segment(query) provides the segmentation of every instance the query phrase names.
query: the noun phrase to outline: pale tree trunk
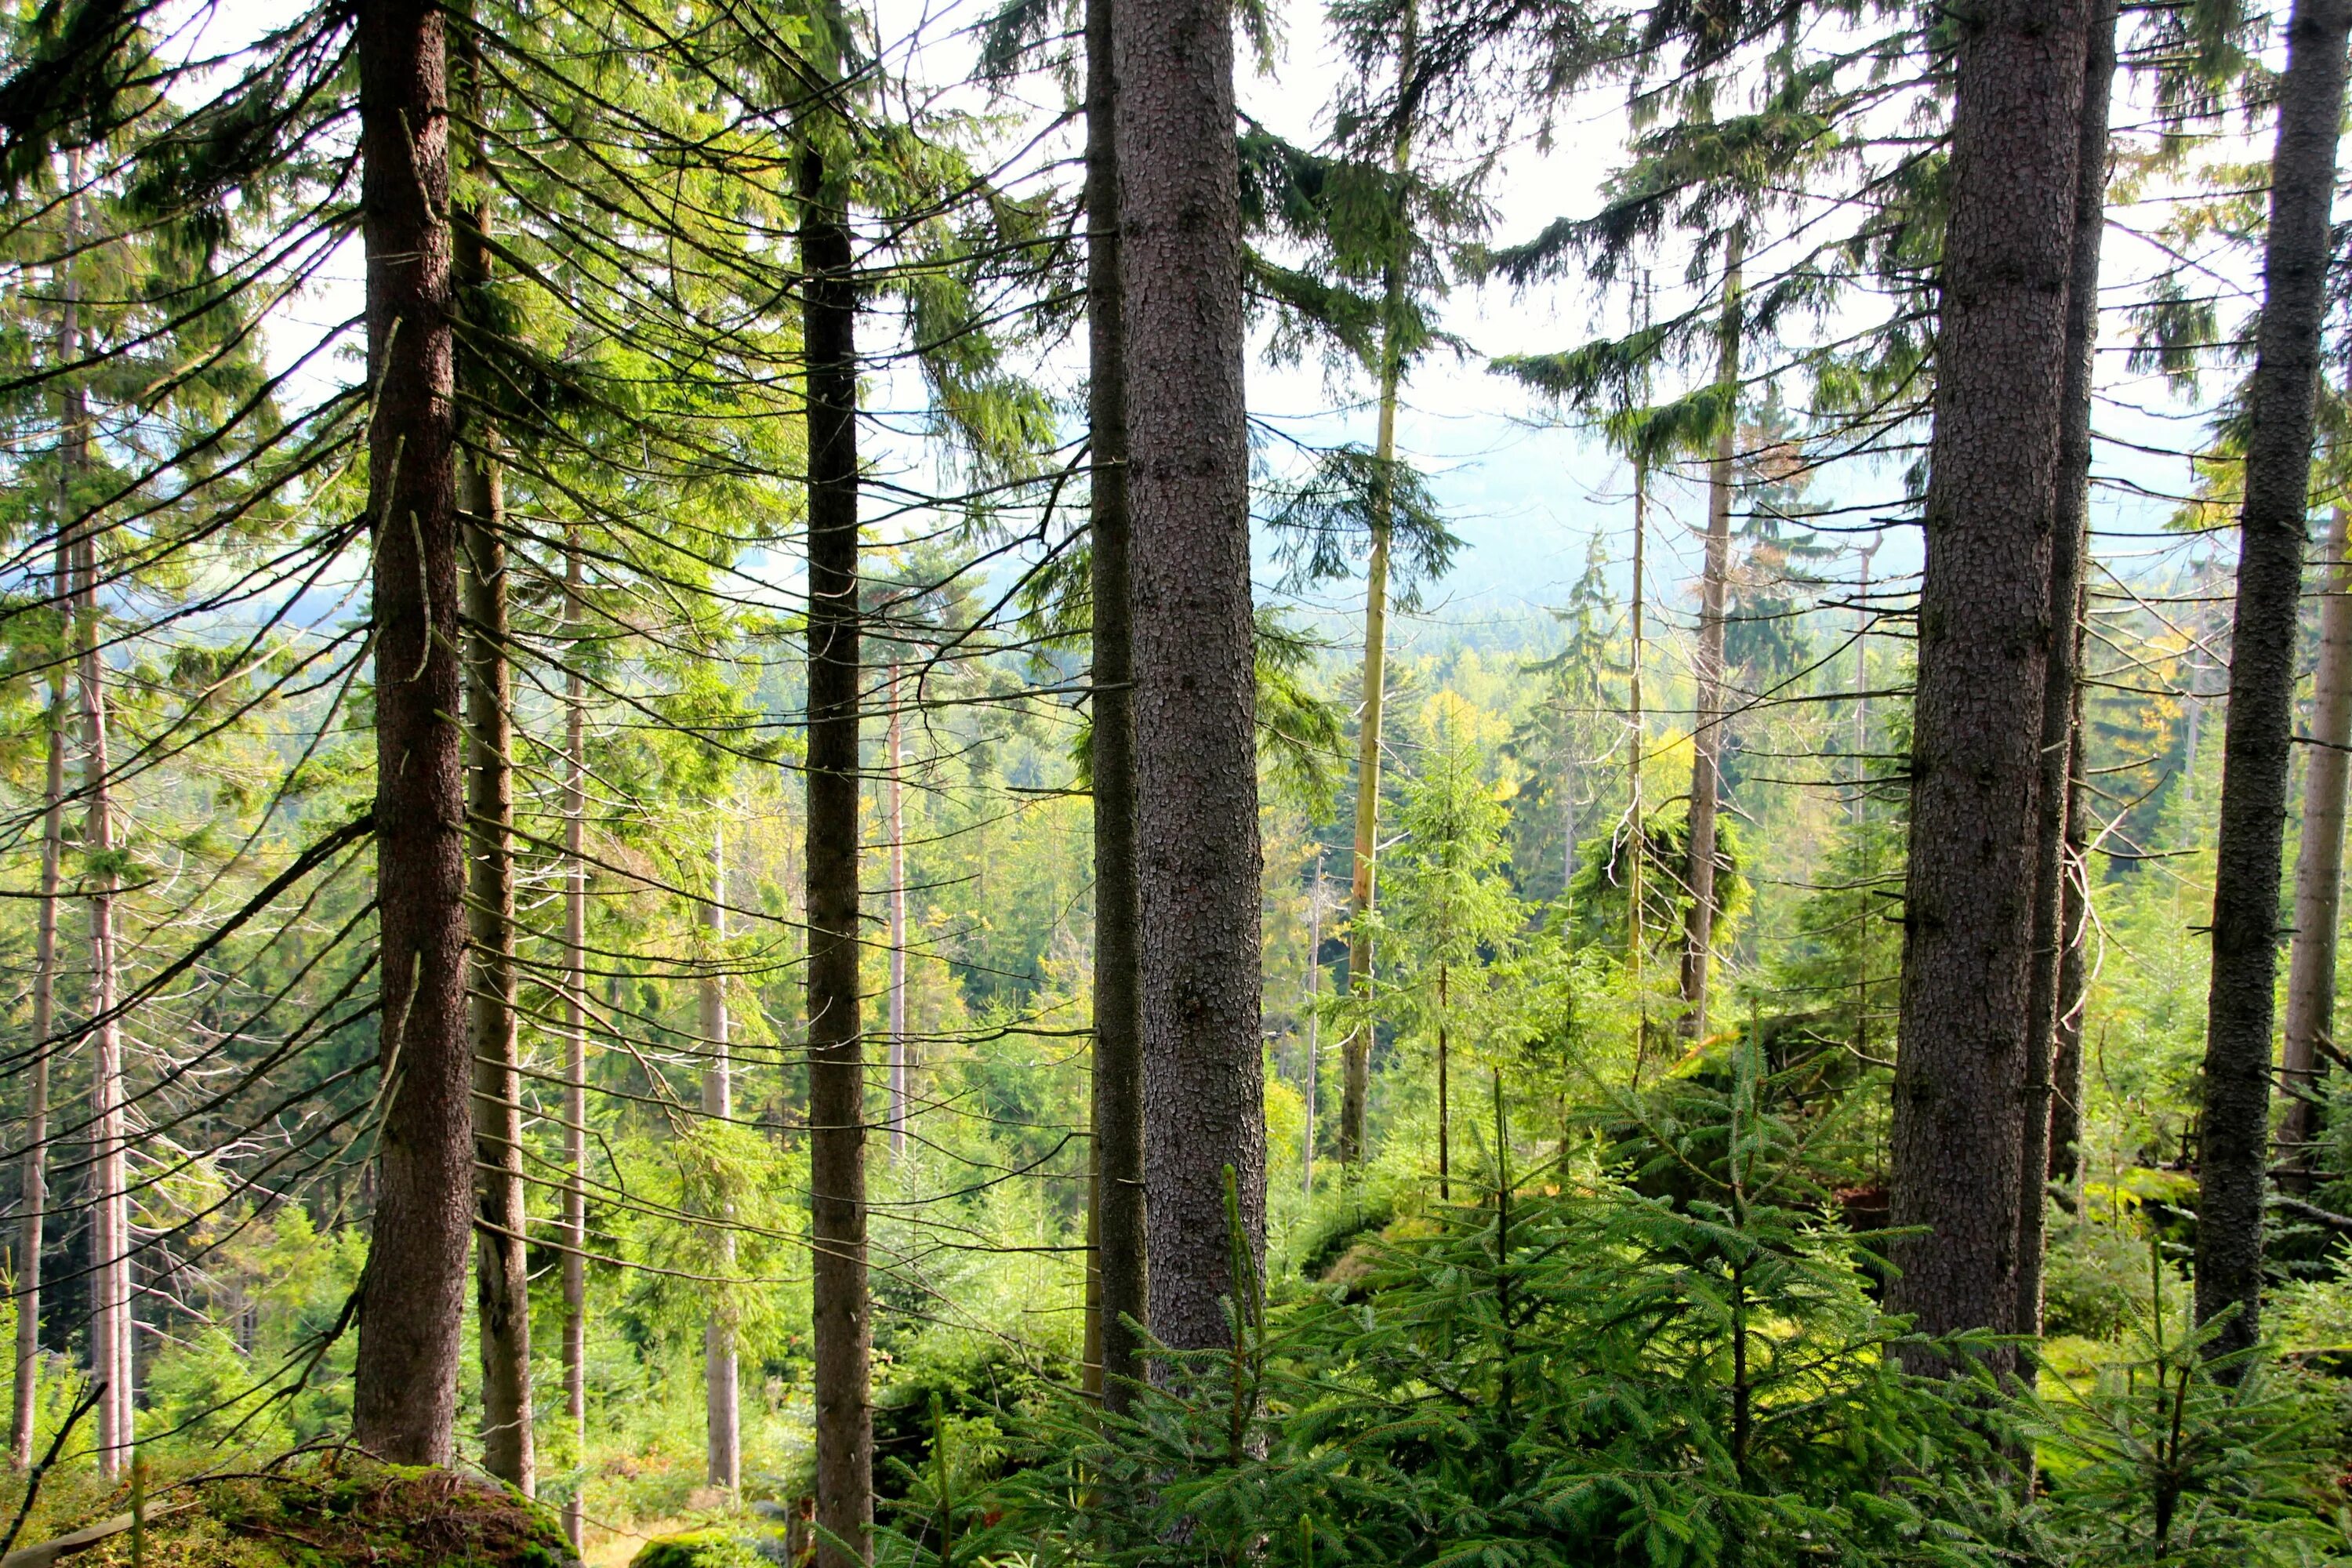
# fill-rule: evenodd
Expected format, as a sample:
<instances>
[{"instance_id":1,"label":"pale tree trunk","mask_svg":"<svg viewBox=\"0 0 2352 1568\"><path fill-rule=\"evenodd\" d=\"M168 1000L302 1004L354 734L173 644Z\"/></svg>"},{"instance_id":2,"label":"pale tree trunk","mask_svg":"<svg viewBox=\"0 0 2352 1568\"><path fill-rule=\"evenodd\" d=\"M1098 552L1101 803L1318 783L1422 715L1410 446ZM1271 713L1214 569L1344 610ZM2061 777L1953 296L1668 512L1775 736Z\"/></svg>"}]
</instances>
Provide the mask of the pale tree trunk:
<instances>
[{"instance_id":1,"label":"pale tree trunk","mask_svg":"<svg viewBox=\"0 0 2352 1568\"><path fill-rule=\"evenodd\" d=\"M1724 404L1709 469L1709 502L1697 658L1697 704L1687 823L1687 908L1681 975L1684 1034L1702 1040L1706 1035L1712 941L1717 909L1717 832L1724 732L1727 719L1724 691L1726 628L1742 333L1741 272L1747 231L1737 224L1727 237L1722 313L1718 330L1717 388Z\"/></svg>"},{"instance_id":2,"label":"pale tree trunk","mask_svg":"<svg viewBox=\"0 0 2352 1568\"><path fill-rule=\"evenodd\" d=\"M2347 776L2352 771L2352 564L2347 564L2347 510L2340 504L2333 510L2321 573L2320 636L2294 887L2294 933L2291 943L2282 1069L2282 1090L2286 1101L2278 1139L2284 1164L2308 1183L2321 1117L2322 1058L2335 1050L2333 1022Z\"/></svg>"},{"instance_id":3,"label":"pale tree trunk","mask_svg":"<svg viewBox=\"0 0 2352 1568\"><path fill-rule=\"evenodd\" d=\"M808 447L808 540L806 856L813 1279L818 1568L839 1568L868 1559L874 1513L872 1410L869 1396L870 1309L867 1282L864 1028L859 982L859 813L860 647L856 300L847 172L827 161L825 127L811 125L798 152ZM837 11L818 17L820 76L835 80L845 31Z\"/></svg>"},{"instance_id":4,"label":"pale tree trunk","mask_svg":"<svg viewBox=\"0 0 2352 1568\"><path fill-rule=\"evenodd\" d=\"M894 1159L903 1158L907 1151L908 1108L907 902L903 779L903 719L899 703L899 669L895 661L889 666L886 812L888 874L887 911L890 950L888 984L888 1123L890 1148Z\"/></svg>"},{"instance_id":5,"label":"pale tree trunk","mask_svg":"<svg viewBox=\"0 0 2352 1568\"><path fill-rule=\"evenodd\" d=\"M1646 457L1638 453L1633 457L1633 541L1630 612L1631 643L1628 697L1628 769L1627 967L1641 1008L1637 1026L1634 1086L1639 1087L1648 1043L1647 999L1643 972L1646 952L1643 885L1647 854L1642 778L1644 734L1643 666L1644 652L1643 603L1645 593L1646 517L1648 467Z\"/></svg>"},{"instance_id":6,"label":"pale tree trunk","mask_svg":"<svg viewBox=\"0 0 2352 1568\"><path fill-rule=\"evenodd\" d=\"M457 715L461 708L447 101L444 12L422 0L369 0L356 11L372 420L369 424L377 758L376 805L383 1108L378 1136L377 1198L361 1310L353 1401L353 1436L358 1445L396 1463L444 1465L450 1461L474 1196L471 1056L467 1017L464 757Z\"/></svg>"},{"instance_id":7,"label":"pale tree trunk","mask_svg":"<svg viewBox=\"0 0 2352 1568\"><path fill-rule=\"evenodd\" d=\"M708 1058L701 1086L703 1114L723 1122L733 1115L730 1016L725 994L726 889L723 827L714 829L712 854L712 895L703 910L709 942L699 987L699 1025ZM731 1304L715 1308L706 1321L705 1339L707 1475L710 1485L733 1492L740 1486L740 1384L737 1346ZM719 1231L717 1273L731 1278L735 1261L735 1235L730 1227ZM721 1213L722 1219L732 1220L731 1206Z\"/></svg>"},{"instance_id":8,"label":"pale tree trunk","mask_svg":"<svg viewBox=\"0 0 2352 1568\"><path fill-rule=\"evenodd\" d=\"M478 450L464 464L468 646L469 812L476 1162L481 1221L476 1235L476 1297L482 1381L483 1468L530 1496L536 1488L530 1384L529 1282L515 950L511 703L501 479L495 461Z\"/></svg>"},{"instance_id":9,"label":"pale tree trunk","mask_svg":"<svg viewBox=\"0 0 2352 1568\"><path fill-rule=\"evenodd\" d=\"M1142 895L1145 1125L1151 1331L1173 1349L1230 1344L1223 1301L1237 1291L1226 1184L1236 1192L1243 1246L1263 1255L1265 1186L1259 931L1261 871L1255 765L1242 268L1231 6L1223 0L1174 0L1114 8L1129 440L1139 821Z\"/></svg>"},{"instance_id":10,"label":"pale tree trunk","mask_svg":"<svg viewBox=\"0 0 2352 1568\"><path fill-rule=\"evenodd\" d=\"M1894 1242L1891 1297L1925 1333L2008 1326L2015 1311L2018 1195L2031 979L2040 740L2050 646L2050 539L2059 504L2066 321L2089 0L1999 0L1973 15L1957 44L1948 233L1943 263L1912 756L1906 931L1892 1134L1894 1225L1916 1231ZM1906 1358L1924 1370L1938 1358L1915 1352Z\"/></svg>"},{"instance_id":11,"label":"pale tree trunk","mask_svg":"<svg viewBox=\"0 0 2352 1568\"><path fill-rule=\"evenodd\" d=\"M1106 1409L1124 1412L1141 1372L1132 1327L1148 1318L1144 1167L1140 896L1137 836L1135 692L1126 395L1126 344L1120 266L1120 218L1112 0L1087 0L1085 12L1089 403L1091 444L1092 752L1095 892L1094 1039L1090 1110L1092 1194L1089 1220L1094 1315L1092 1372Z\"/></svg>"},{"instance_id":12,"label":"pale tree trunk","mask_svg":"<svg viewBox=\"0 0 2352 1568\"><path fill-rule=\"evenodd\" d=\"M2098 330L2099 280L2107 178L2109 109L2115 68L2116 0L2093 0L2079 121L2077 186L2067 297L2058 500L2053 531L2048 602L2053 634L2045 671L2040 736L2029 1016L2019 1184L2017 1291L2010 1332L2039 1337L2042 1324L2046 1194L2053 1127L2053 1083L2065 931L2066 831L2073 792L2087 552L2093 395Z\"/></svg>"},{"instance_id":13,"label":"pale tree trunk","mask_svg":"<svg viewBox=\"0 0 2352 1568\"><path fill-rule=\"evenodd\" d=\"M2196 1310L2200 1323L2231 1313L2210 1344L2210 1354L2227 1354L2257 1342L2263 1279L2263 1214L2269 1144L2278 909L2315 411L2332 242L2331 223L2352 0L2296 0L2288 26L2288 63L2280 85L2256 365L2248 385L2245 476L2217 838L2196 1265Z\"/></svg>"},{"instance_id":14,"label":"pale tree trunk","mask_svg":"<svg viewBox=\"0 0 2352 1568\"><path fill-rule=\"evenodd\" d=\"M1382 319L1379 339L1378 396L1374 484L1370 507L1350 892L1348 991L1362 998L1368 1010L1342 1043L1342 1100L1337 1142L1340 1161L1352 1168L1366 1159L1370 1059L1375 1029L1368 1011L1374 995L1371 915L1376 906L1379 808L1381 781L1386 643L1396 429L1402 365L1399 328L1405 279L1401 257L1385 268ZM1400 54L1400 83L1410 79L1416 48L1416 8L1409 0L1404 11ZM1410 122L1401 122L1391 154L1391 174L1400 184L1410 162Z\"/></svg>"},{"instance_id":15,"label":"pale tree trunk","mask_svg":"<svg viewBox=\"0 0 2352 1568\"><path fill-rule=\"evenodd\" d=\"M562 1265L563 1337L562 1360L566 1416L572 1445L572 1465L584 1472L564 1500L562 1515L566 1537L576 1549L583 1540L587 1438L585 1409L587 1078L585 791L585 680L578 662L582 656L583 567L577 525L566 528L562 631L567 660L564 762L564 983L566 1175L563 1195L563 1226L566 1248Z\"/></svg>"},{"instance_id":16,"label":"pale tree trunk","mask_svg":"<svg viewBox=\"0 0 2352 1568\"><path fill-rule=\"evenodd\" d=\"M498 428L487 406L496 389L474 354L461 353L455 378L471 405L465 414L470 439L460 458L460 523L466 601L468 813L475 1156L480 1223L475 1234L477 1322L482 1388L483 1468L529 1496L536 1490L520 1044L517 997L511 670L503 483ZM459 213L452 226L453 285L460 311L478 313L477 332L489 331L487 198ZM479 39L470 16L463 21L453 64L461 118L478 123L483 112ZM470 138L467 149L478 190L488 191L483 150Z\"/></svg>"},{"instance_id":17,"label":"pale tree trunk","mask_svg":"<svg viewBox=\"0 0 2352 1568\"><path fill-rule=\"evenodd\" d=\"M1319 1068L1319 993L1322 899L1324 881L1324 857L1318 847L1309 902L1309 924L1306 989L1306 1015L1307 1035L1301 1082L1302 1103L1302 1195L1310 1201L1313 1197Z\"/></svg>"},{"instance_id":18,"label":"pale tree trunk","mask_svg":"<svg viewBox=\"0 0 2352 1568\"><path fill-rule=\"evenodd\" d=\"M1436 1044L1436 1062L1438 1120L1438 1172L1441 1202L1450 1202L1450 1074L1448 1015L1448 964L1441 959L1438 970L1438 1024Z\"/></svg>"}]
</instances>

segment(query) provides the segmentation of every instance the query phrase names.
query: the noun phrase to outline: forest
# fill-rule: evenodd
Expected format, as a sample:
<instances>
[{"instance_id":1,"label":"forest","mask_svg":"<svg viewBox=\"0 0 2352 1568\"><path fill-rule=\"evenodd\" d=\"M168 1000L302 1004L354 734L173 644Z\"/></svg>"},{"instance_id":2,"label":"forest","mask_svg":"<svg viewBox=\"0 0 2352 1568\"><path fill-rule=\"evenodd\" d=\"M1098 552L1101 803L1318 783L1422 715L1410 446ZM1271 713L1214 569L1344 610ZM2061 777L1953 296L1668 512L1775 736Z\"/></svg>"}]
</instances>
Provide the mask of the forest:
<instances>
[{"instance_id":1,"label":"forest","mask_svg":"<svg viewBox=\"0 0 2352 1568\"><path fill-rule=\"evenodd\" d=\"M2352 226L2336 222L2352 0L0 0L0 1342L14 1345L0 1563L540 1568L2002 1568L2352 1563L2352 1057L2336 1035L2352 716Z\"/></svg>"}]
</instances>

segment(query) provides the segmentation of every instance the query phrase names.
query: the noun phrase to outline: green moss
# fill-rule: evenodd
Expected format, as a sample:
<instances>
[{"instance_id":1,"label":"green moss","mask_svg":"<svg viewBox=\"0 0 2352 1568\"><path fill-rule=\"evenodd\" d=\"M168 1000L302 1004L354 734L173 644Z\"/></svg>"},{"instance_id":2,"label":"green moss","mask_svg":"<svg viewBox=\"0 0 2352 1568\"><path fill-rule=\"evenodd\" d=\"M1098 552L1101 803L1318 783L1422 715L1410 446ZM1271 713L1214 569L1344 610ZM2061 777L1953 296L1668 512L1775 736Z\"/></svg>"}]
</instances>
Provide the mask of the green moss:
<instances>
[{"instance_id":1,"label":"green moss","mask_svg":"<svg viewBox=\"0 0 2352 1568\"><path fill-rule=\"evenodd\" d=\"M735 1533L722 1529L704 1529L653 1538L632 1559L631 1568L768 1568L765 1561L753 1546Z\"/></svg>"}]
</instances>

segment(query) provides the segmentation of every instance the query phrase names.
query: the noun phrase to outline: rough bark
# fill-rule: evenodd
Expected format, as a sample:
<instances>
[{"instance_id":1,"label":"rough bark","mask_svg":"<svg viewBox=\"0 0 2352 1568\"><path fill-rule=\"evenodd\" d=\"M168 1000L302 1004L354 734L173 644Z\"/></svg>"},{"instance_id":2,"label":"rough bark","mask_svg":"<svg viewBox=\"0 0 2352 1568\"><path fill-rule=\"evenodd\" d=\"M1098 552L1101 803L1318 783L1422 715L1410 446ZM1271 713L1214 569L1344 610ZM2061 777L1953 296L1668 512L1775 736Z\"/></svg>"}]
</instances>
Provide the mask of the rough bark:
<instances>
[{"instance_id":1,"label":"rough bark","mask_svg":"<svg viewBox=\"0 0 2352 1568\"><path fill-rule=\"evenodd\" d=\"M903 1158L908 1143L908 1089L907 906L907 871L903 792L904 738L898 666L893 661L889 670L885 784L887 795L885 814L888 868L887 910L888 936L888 1128L892 1158Z\"/></svg>"},{"instance_id":2,"label":"rough bark","mask_svg":"<svg viewBox=\"0 0 2352 1568\"><path fill-rule=\"evenodd\" d=\"M583 564L576 526L566 530L562 627L566 658L564 771L564 920L565 1150L562 1369L566 1415L574 1466L583 1462L587 1446L585 1406L587 1074L585 789L585 679L578 663L583 624ZM562 1517L566 1538L577 1548L584 1535L584 1487L577 1483L563 1501Z\"/></svg>"},{"instance_id":3,"label":"rough bark","mask_svg":"<svg viewBox=\"0 0 2352 1568\"><path fill-rule=\"evenodd\" d=\"M1161 1342L1181 1350L1229 1343L1222 1301L1234 1289L1224 1174L1232 1169L1246 1245L1263 1252L1265 1153L1259 1026L1259 879L1240 239L1231 5L1224 0L1173 0L1114 9L1119 177L1132 549L1150 1328Z\"/></svg>"},{"instance_id":4,"label":"rough bark","mask_svg":"<svg viewBox=\"0 0 2352 1568\"><path fill-rule=\"evenodd\" d=\"M2051 536L2058 509L2060 438L2088 0L1998 0L1965 17L1958 55L1918 637L1905 953L1892 1135L1894 1225L1921 1229L1895 1244L1895 1300L1927 1333L2007 1326L2013 1314L2042 717L2053 626L2049 600Z\"/></svg>"},{"instance_id":5,"label":"rough bark","mask_svg":"<svg viewBox=\"0 0 2352 1568\"><path fill-rule=\"evenodd\" d=\"M467 1029L466 882L454 428L452 294L445 33L442 9L417 0L368 0L356 13L370 380L377 393L369 433L369 514L373 531L378 875L383 1095L370 1260L362 1287L352 1426L358 1444L396 1463L446 1464L451 1458L467 1255L474 1216L471 1054Z\"/></svg>"},{"instance_id":6,"label":"rough bark","mask_svg":"<svg viewBox=\"0 0 2352 1568\"><path fill-rule=\"evenodd\" d=\"M1371 920L1377 899L1378 828L1383 758L1386 634L1393 509L1391 479L1402 365L1400 330L1405 279L1401 256L1383 268L1383 310L1378 347L1378 412L1375 443L1375 479L1370 500L1350 889L1348 991L1370 1004L1375 984ZM1342 1102L1336 1146L1343 1165L1359 1166L1366 1157L1370 1051L1376 1026L1366 1018L1342 1042ZM1409 0L1404 11L1400 55L1400 81L1410 79L1416 48L1416 10ZM1410 159L1410 121L1402 122L1391 151L1391 174L1401 185Z\"/></svg>"},{"instance_id":7,"label":"rough bark","mask_svg":"<svg viewBox=\"0 0 2352 1568\"><path fill-rule=\"evenodd\" d=\"M2072 731L2062 889L2062 927L2048 1178L2063 1184L2074 1184L2079 1173L2083 1091L2083 1037L2087 976L2085 937L2088 920L2086 868L2087 811L2084 784L2082 683L2077 679Z\"/></svg>"},{"instance_id":8,"label":"rough bark","mask_svg":"<svg viewBox=\"0 0 2352 1568\"><path fill-rule=\"evenodd\" d=\"M714 832L712 854L712 897L704 904L704 921L710 940L698 999L703 1049L709 1053L700 1088L703 1114L722 1121L733 1116L730 1028L722 967L727 936L724 836L721 827ZM705 1340L707 1476L710 1485L733 1492L740 1485L740 1435L739 1358L732 1311L716 1306L706 1321ZM732 1275L735 1259L734 1231L722 1228L718 1237L718 1273Z\"/></svg>"},{"instance_id":9,"label":"rough bark","mask_svg":"<svg viewBox=\"0 0 2352 1568\"><path fill-rule=\"evenodd\" d=\"M2099 281L2107 176L2109 109L2115 68L2116 0L2093 0L2079 119L2076 196L2066 308L2059 486L2051 547L2049 612L2053 632L2045 670L2041 718L2030 989L2018 1215L2018 1283L2010 1332L2038 1337L2042 1330L2047 1183L2053 1124L2053 1082L2065 931L2066 829L2072 792L2087 548L2093 395L2098 327Z\"/></svg>"},{"instance_id":10,"label":"rough bark","mask_svg":"<svg viewBox=\"0 0 2352 1568\"><path fill-rule=\"evenodd\" d=\"M869 1389L870 1316L867 1292L864 1028L859 984L859 824L860 633L854 258L843 174L830 121L813 113L799 155L803 345L807 360L809 570L806 866L813 1272L819 1568L843 1568L871 1554L873 1435Z\"/></svg>"},{"instance_id":11,"label":"rough bark","mask_svg":"<svg viewBox=\"0 0 2352 1568\"><path fill-rule=\"evenodd\" d=\"M2288 63L2280 88L2256 363L2248 388L2244 488L2219 815L2200 1154L2196 1309L2200 1322L2237 1309L2210 1342L2211 1353L2225 1354L2255 1342L2259 1330L2265 1168L2268 1152L2279 894L2314 421L2331 241L2330 227L2352 0L2296 0L2288 26Z\"/></svg>"},{"instance_id":12,"label":"rough bark","mask_svg":"<svg viewBox=\"0 0 2352 1568\"><path fill-rule=\"evenodd\" d=\"M517 994L511 712L512 679L507 647L509 619L501 477L497 463L478 448L466 459L464 524L468 661L467 693L475 1151L481 1225L476 1232L476 1300L482 1384L483 1468L530 1496L536 1481L530 1382L529 1280Z\"/></svg>"},{"instance_id":13,"label":"rough bark","mask_svg":"<svg viewBox=\"0 0 2352 1568\"><path fill-rule=\"evenodd\" d=\"M1631 593L1628 706L1627 911L1627 963L1637 994L1641 994L1646 946L1643 879L1647 858L1642 779L1645 730L1643 685L1647 461L1637 453L1633 460L1633 537ZM1643 994L1643 1016L1636 1043L1636 1087L1647 1042L1646 994Z\"/></svg>"},{"instance_id":14,"label":"rough bark","mask_svg":"<svg viewBox=\"0 0 2352 1568\"><path fill-rule=\"evenodd\" d=\"M1710 466L1708 513L1696 669L1697 694L1687 827L1687 907L1680 984L1685 1008L1681 1029L1695 1039L1706 1037L1713 930L1717 910L1717 834L1722 755L1727 715L1724 689L1727 602L1742 328L1741 272L1746 237L1744 226L1735 226L1727 239L1722 313L1718 328L1717 386L1724 403Z\"/></svg>"},{"instance_id":15,"label":"rough bark","mask_svg":"<svg viewBox=\"0 0 2352 1568\"><path fill-rule=\"evenodd\" d=\"M1136 748L1131 563L1117 126L1118 82L1113 58L1112 0L1087 0L1085 16L1091 444L1092 765L1096 919L1093 965L1095 1023L1091 1110L1097 1352L1101 1395L1107 1409L1123 1412L1141 1372L1132 1324L1147 1321L1140 899L1137 847Z\"/></svg>"},{"instance_id":16,"label":"rough bark","mask_svg":"<svg viewBox=\"0 0 2352 1568\"><path fill-rule=\"evenodd\" d=\"M2320 635L2294 886L2294 923L2290 952L2281 1086L2285 1103L2278 1135L2283 1164L2308 1184L2320 1119L2323 1058L2335 1046L2333 1021L2347 778L2352 773L2352 611L2351 513L2342 505L2334 508L2321 572Z\"/></svg>"}]
</instances>

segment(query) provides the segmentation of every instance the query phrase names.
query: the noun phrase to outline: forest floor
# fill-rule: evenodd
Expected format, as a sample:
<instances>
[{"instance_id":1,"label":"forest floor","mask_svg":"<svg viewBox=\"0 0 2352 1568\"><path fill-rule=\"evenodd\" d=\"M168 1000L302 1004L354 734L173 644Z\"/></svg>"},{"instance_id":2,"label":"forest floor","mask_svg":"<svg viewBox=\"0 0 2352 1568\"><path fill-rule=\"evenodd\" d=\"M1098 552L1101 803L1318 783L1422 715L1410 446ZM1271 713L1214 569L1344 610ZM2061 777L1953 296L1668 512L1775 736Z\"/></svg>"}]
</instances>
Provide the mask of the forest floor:
<instances>
[{"instance_id":1,"label":"forest floor","mask_svg":"<svg viewBox=\"0 0 2352 1568\"><path fill-rule=\"evenodd\" d=\"M79 1568L336 1568L364 1563L373 1568L575 1568L554 1513L495 1485L442 1471L389 1466L347 1454L325 1454L256 1473L198 1479L156 1490L147 1501L142 1542L129 1523L130 1493L121 1488L74 1509L74 1513L26 1530L0 1568L43 1568L59 1561Z\"/></svg>"}]
</instances>

